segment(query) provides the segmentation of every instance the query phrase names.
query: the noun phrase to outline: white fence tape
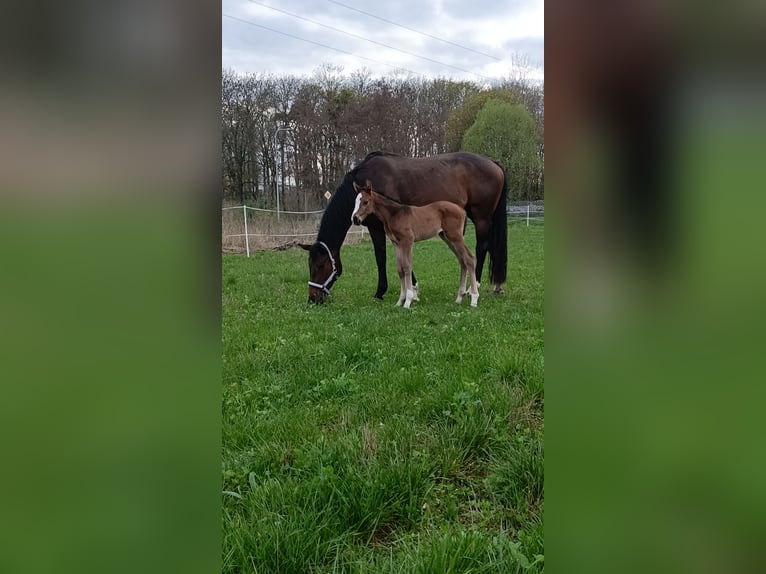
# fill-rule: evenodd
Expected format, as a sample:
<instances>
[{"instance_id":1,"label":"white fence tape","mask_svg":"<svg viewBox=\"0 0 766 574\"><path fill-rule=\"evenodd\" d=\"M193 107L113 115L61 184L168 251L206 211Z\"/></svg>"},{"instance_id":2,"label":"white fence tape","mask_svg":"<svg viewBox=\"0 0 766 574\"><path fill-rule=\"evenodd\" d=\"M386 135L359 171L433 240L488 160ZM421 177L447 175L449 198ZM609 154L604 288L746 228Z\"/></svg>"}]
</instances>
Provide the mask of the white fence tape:
<instances>
[{"instance_id":1,"label":"white fence tape","mask_svg":"<svg viewBox=\"0 0 766 574\"><path fill-rule=\"evenodd\" d=\"M299 215L318 214L324 213L325 210L305 211L296 211L274 210L261 208L257 208L249 206L231 206L227 207L223 207L222 210L228 210L241 209L264 212L283 214L295 214Z\"/></svg>"},{"instance_id":2,"label":"white fence tape","mask_svg":"<svg viewBox=\"0 0 766 574\"><path fill-rule=\"evenodd\" d=\"M316 236L317 234L315 231L314 233L296 234L298 233L288 234L241 234L223 235L224 238L235 237L305 237ZM360 231L349 231L348 234L365 234L367 231L362 230Z\"/></svg>"},{"instance_id":3,"label":"white fence tape","mask_svg":"<svg viewBox=\"0 0 766 574\"><path fill-rule=\"evenodd\" d=\"M324 213L325 210L305 211L304 212L294 211L273 210L269 209L251 207L242 205L243 206L230 206L221 208L224 211L241 209L243 213L244 229L245 233L241 234L229 234L221 236L224 238L245 237L245 241L247 258L250 256L250 252L249 237L271 237L275 238L306 237L316 236L316 232L310 233L274 234L269 234L249 233L247 225L247 210L271 213L295 215L315 215ZM522 206L517 205L509 207L507 214L509 215L511 220L526 219L526 226L529 226L530 221L539 221L544 222L544 208L542 204L535 204ZM349 234L363 234L368 233L363 229L359 231L348 231ZM538 215L542 215L542 217L535 217Z\"/></svg>"}]
</instances>

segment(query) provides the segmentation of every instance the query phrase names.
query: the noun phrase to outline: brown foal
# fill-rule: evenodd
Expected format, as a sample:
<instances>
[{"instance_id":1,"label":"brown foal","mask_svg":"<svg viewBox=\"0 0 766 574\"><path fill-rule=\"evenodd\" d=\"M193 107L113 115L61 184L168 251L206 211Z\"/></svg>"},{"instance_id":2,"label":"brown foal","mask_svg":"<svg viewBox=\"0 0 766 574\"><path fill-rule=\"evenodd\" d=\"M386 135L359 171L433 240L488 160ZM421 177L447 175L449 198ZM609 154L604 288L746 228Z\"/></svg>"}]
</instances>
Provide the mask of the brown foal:
<instances>
[{"instance_id":1,"label":"brown foal","mask_svg":"<svg viewBox=\"0 0 766 574\"><path fill-rule=\"evenodd\" d=\"M476 307L479 295L475 272L475 258L464 242L463 235L466 213L462 208L448 201L438 201L421 206L404 205L375 192L370 180L366 180L365 186L361 187L354 183L354 188L359 195L357 202L358 206L352 215L353 223L360 224L370 214L377 216L383 223L386 235L395 247L398 274L400 278L400 297L396 305L410 308L411 302L416 299L412 284L412 252L414 242L429 239L438 235L446 243L456 256L460 264L461 274L456 303L460 303L466 294L470 294L472 307ZM467 275L471 279L470 290L467 290Z\"/></svg>"}]
</instances>

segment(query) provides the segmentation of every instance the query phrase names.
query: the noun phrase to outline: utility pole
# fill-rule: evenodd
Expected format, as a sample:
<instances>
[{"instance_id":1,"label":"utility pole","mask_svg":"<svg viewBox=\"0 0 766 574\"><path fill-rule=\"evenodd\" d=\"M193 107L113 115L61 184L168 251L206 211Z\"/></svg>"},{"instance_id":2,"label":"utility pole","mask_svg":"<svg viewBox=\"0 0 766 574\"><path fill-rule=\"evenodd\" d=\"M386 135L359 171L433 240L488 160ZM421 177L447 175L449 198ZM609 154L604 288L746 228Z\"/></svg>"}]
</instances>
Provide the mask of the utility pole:
<instances>
[{"instance_id":1,"label":"utility pole","mask_svg":"<svg viewBox=\"0 0 766 574\"><path fill-rule=\"evenodd\" d=\"M280 202L279 179L280 181L279 172L279 165L280 163L277 159L277 154L278 150L277 143L277 136L280 131L292 131L292 128L288 127L280 127L275 130L274 135L274 147L275 169L276 202L276 208L278 221L280 217Z\"/></svg>"}]
</instances>

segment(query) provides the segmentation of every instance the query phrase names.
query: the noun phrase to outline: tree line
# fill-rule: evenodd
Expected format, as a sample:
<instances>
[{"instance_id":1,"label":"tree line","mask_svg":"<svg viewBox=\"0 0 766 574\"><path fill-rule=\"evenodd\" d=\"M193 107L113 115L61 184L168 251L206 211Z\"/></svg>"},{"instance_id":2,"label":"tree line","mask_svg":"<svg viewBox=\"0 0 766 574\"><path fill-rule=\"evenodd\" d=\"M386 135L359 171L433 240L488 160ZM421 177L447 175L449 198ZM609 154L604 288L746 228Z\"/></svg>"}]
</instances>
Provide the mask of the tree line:
<instances>
[{"instance_id":1,"label":"tree line","mask_svg":"<svg viewBox=\"0 0 766 574\"><path fill-rule=\"evenodd\" d=\"M464 150L486 154L505 166L509 176L509 195L511 200L542 199L544 192L543 169L543 139L544 121L543 86L522 80L506 80L489 87L466 81L392 76L378 78L364 70L346 74L334 66L324 65L308 77L263 74L239 75L225 69L222 73L222 192L224 202L271 207L275 205L278 184L283 209L311 209L325 205L324 192L333 192L346 172L373 150L381 150L414 157Z\"/></svg>"}]
</instances>

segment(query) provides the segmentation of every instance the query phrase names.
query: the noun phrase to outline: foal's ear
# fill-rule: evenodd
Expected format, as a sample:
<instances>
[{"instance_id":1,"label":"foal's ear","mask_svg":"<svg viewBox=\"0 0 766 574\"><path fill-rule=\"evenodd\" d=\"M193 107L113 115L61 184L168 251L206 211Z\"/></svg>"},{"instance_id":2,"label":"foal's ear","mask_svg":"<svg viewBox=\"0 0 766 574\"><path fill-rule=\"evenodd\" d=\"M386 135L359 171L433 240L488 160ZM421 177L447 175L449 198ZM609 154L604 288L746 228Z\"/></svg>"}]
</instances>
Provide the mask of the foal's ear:
<instances>
[{"instance_id":1,"label":"foal's ear","mask_svg":"<svg viewBox=\"0 0 766 574\"><path fill-rule=\"evenodd\" d=\"M355 191L357 194L361 192L362 190L363 189L359 187L356 182L352 182L353 187Z\"/></svg>"},{"instance_id":2,"label":"foal's ear","mask_svg":"<svg viewBox=\"0 0 766 574\"><path fill-rule=\"evenodd\" d=\"M308 251L309 250L310 250L312 246L313 245L309 244L298 243L298 247L299 246L303 249Z\"/></svg>"},{"instance_id":3,"label":"foal's ear","mask_svg":"<svg viewBox=\"0 0 766 574\"><path fill-rule=\"evenodd\" d=\"M373 190L373 185L371 181L372 180L367 179L365 183L366 192L367 191L372 192Z\"/></svg>"}]
</instances>

